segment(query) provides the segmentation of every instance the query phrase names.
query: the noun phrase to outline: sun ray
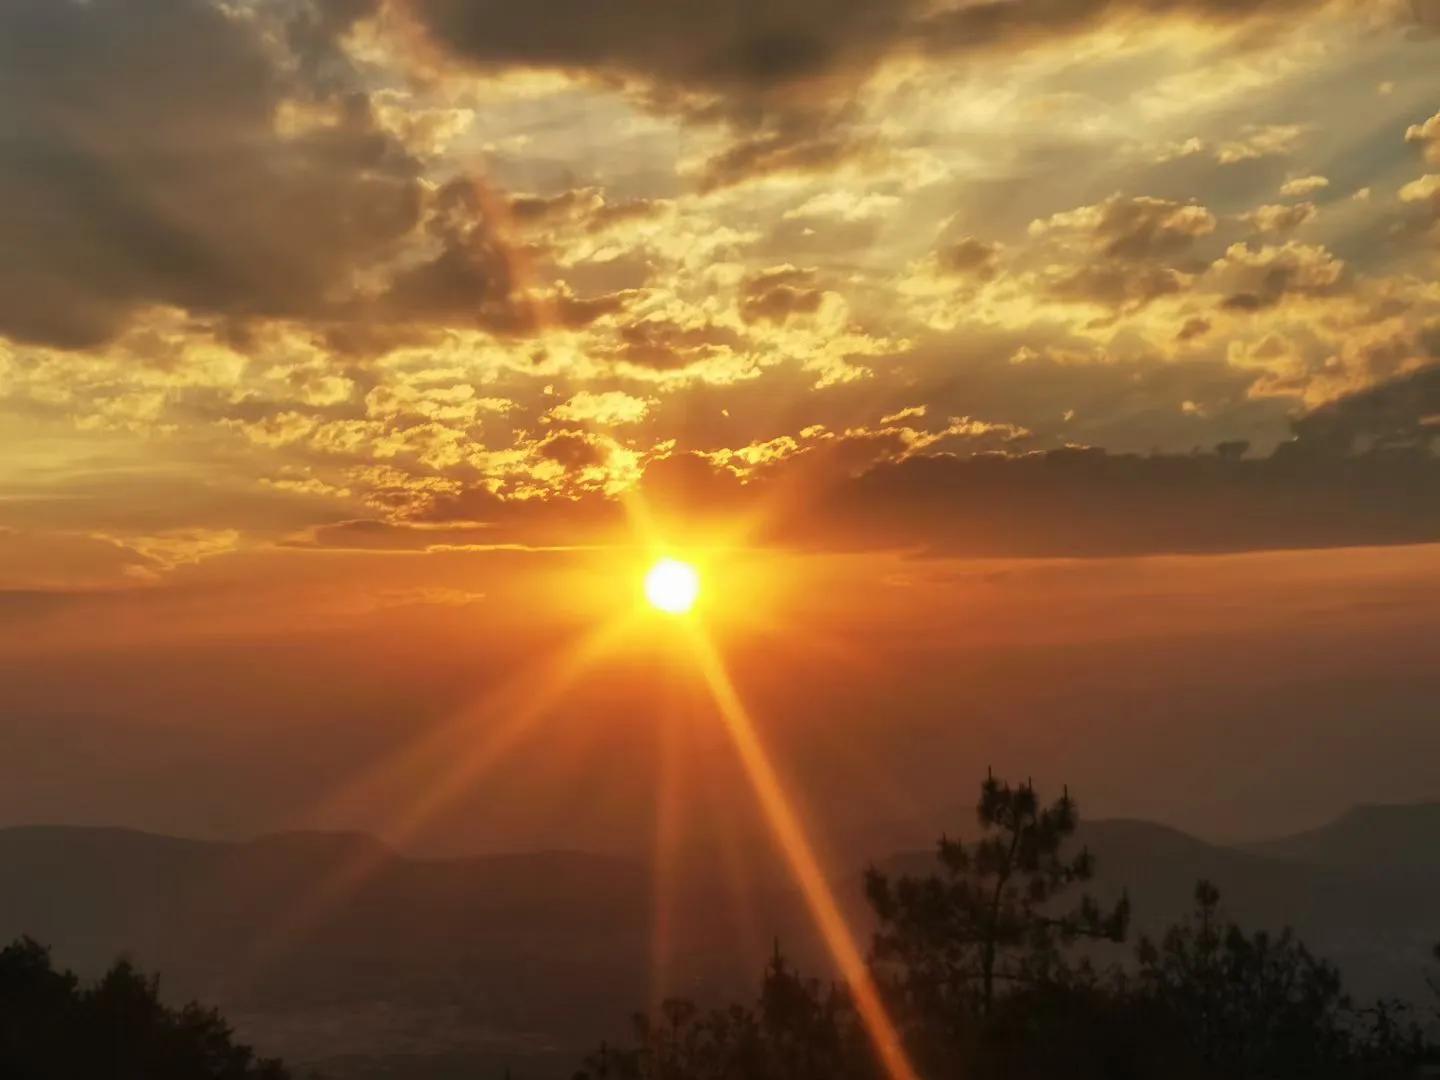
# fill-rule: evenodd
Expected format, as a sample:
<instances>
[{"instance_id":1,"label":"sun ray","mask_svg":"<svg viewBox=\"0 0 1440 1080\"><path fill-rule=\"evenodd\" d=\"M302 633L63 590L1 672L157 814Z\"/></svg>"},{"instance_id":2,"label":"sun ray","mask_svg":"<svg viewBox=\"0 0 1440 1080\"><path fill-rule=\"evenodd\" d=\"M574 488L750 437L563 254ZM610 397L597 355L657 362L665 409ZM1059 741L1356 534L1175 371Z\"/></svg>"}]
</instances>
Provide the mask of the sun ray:
<instances>
[{"instance_id":1,"label":"sun ray","mask_svg":"<svg viewBox=\"0 0 1440 1080\"><path fill-rule=\"evenodd\" d=\"M851 991L863 1023L891 1080L918 1080L868 968L815 855L808 838L722 660L702 628L694 626L689 634L694 654L777 843L789 863L824 940Z\"/></svg>"},{"instance_id":2,"label":"sun ray","mask_svg":"<svg viewBox=\"0 0 1440 1080\"><path fill-rule=\"evenodd\" d=\"M653 1012L668 994L672 963L674 956L678 874L678 854L681 837L680 815L685 778L682 773L684 758L680 744L682 714L679 707L680 697L672 679L665 678L665 706L657 718L658 768L656 791L654 846L652 853L651 1008Z\"/></svg>"},{"instance_id":3,"label":"sun ray","mask_svg":"<svg viewBox=\"0 0 1440 1080\"><path fill-rule=\"evenodd\" d=\"M393 842L402 842L414 836L423 825L514 749L578 678L630 631L631 620L619 617L582 638L544 668L543 678L513 679L480 704L467 709L423 742L424 752L448 748L457 731L474 735L476 723L484 716L497 715L501 720L481 739L471 739L469 744L405 811L386 826L385 836ZM364 849L321 878L289 908L286 917L257 934L248 951L245 970L236 974L240 981L254 977L384 865L388 849ZM500 711L522 699L525 705L506 712Z\"/></svg>"}]
</instances>

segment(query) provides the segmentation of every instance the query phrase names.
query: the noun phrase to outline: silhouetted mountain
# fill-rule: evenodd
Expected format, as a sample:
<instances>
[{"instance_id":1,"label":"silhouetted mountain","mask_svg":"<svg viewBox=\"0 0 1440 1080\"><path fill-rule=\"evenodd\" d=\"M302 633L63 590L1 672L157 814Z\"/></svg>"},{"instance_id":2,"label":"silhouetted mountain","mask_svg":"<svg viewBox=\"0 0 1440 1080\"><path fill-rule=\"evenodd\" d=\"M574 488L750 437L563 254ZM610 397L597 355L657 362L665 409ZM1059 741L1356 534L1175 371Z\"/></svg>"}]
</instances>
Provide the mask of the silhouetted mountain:
<instances>
[{"instance_id":1,"label":"silhouetted mountain","mask_svg":"<svg viewBox=\"0 0 1440 1080\"><path fill-rule=\"evenodd\" d=\"M1440 877L1440 802L1411 805L1364 805L1353 808L1335 821L1316 829L1291 836L1246 846L1248 850L1262 855L1361 872L1386 874L1401 873Z\"/></svg>"},{"instance_id":2,"label":"silhouetted mountain","mask_svg":"<svg viewBox=\"0 0 1440 1080\"><path fill-rule=\"evenodd\" d=\"M162 973L163 989L172 1001L196 996L221 1006L246 1040L303 1066L321 1066L329 1077L441 1077L523 1063L525 1076L566 1075L581 1051L619 1028L651 997L653 882L642 864L576 852L542 852L441 860L405 858L367 835L302 833L268 836L243 844L198 842L117 829L27 827L0 830L0 940L27 933L53 947L58 962L94 974L123 953ZM743 936L730 905L710 905L681 891L675 902L704 918L675 921L675 990L720 996L750 989L755 953L735 947ZM797 906L756 897L756 903L779 914L763 932L804 937Z\"/></svg>"},{"instance_id":3,"label":"silhouetted mountain","mask_svg":"<svg viewBox=\"0 0 1440 1080\"><path fill-rule=\"evenodd\" d=\"M56 960L94 974L122 952L161 974L168 999L198 996L222 1007L246 1042L338 1080L482 1075L508 1066L523 1077L566 1077L581 1051L623 1030L631 1011L651 1001L657 987L713 1002L745 996L775 935L802 967L818 970L823 958L799 898L780 877L742 888L693 851L668 892L670 920L656 920L658 878L641 862L565 851L440 860L407 858L366 835L309 833L266 836L245 844L208 843L117 829L33 828L0 829L0 939L28 933L55 946ZM1132 820L1082 824L1080 838L1100 860L1094 892L1109 900L1127 888L1134 903L1135 933L1156 933L1191 909L1194 881L1204 876L1219 885L1230 913L1250 927L1293 925L1316 950L1342 964L1358 993L1419 993L1425 952L1440 934L1440 891L1431 872L1440 842L1440 817L1433 806L1357 810L1312 834L1240 849L1205 843L1171 828ZM935 867L932 851L917 851L878 860L887 871L927 873ZM865 935L869 926L857 876L843 879L839 895ZM1104 955L1127 959L1127 946Z\"/></svg>"}]
</instances>

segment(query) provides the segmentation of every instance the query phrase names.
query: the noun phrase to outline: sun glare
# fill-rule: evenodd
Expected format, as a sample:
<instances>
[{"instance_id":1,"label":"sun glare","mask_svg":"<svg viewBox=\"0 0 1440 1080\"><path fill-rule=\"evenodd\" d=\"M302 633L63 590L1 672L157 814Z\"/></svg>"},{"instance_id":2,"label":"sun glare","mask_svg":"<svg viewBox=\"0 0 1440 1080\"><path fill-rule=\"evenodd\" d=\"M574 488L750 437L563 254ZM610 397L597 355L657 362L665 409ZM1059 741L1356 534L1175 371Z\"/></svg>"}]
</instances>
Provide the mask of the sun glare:
<instances>
[{"instance_id":1,"label":"sun glare","mask_svg":"<svg viewBox=\"0 0 1440 1080\"><path fill-rule=\"evenodd\" d=\"M667 558L656 563L647 574L644 581L644 590L646 598L653 607L665 613L679 615L690 611L698 598L700 590L700 579L697 570L689 563Z\"/></svg>"}]
</instances>

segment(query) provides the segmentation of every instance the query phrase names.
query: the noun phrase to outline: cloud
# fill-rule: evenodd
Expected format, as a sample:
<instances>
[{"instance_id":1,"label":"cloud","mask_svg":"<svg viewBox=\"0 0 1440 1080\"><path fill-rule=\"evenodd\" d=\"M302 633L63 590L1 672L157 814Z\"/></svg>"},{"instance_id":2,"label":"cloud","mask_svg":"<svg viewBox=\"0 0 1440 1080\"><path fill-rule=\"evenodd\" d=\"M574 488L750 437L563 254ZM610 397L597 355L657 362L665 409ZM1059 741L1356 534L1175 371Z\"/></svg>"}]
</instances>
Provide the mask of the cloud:
<instances>
[{"instance_id":1,"label":"cloud","mask_svg":"<svg viewBox=\"0 0 1440 1080\"><path fill-rule=\"evenodd\" d=\"M568 189L551 195L520 195L509 199L508 210L510 220L521 228L550 227L561 225L577 227L584 233L593 236L632 222L657 218L673 209L673 204L668 200L639 197L612 201L598 187Z\"/></svg>"},{"instance_id":2,"label":"cloud","mask_svg":"<svg viewBox=\"0 0 1440 1080\"><path fill-rule=\"evenodd\" d=\"M709 321L682 323L661 315L648 315L621 325L618 344L609 353L616 361L650 371L671 371L733 355L744 344L736 330Z\"/></svg>"},{"instance_id":3,"label":"cloud","mask_svg":"<svg viewBox=\"0 0 1440 1080\"><path fill-rule=\"evenodd\" d=\"M1168 267L1153 265L1140 265L1117 262L1109 265L1092 264L1074 268L1055 267L1045 277L1046 294L1051 298L1069 302L1092 303L1129 313L1133 313L1164 297L1177 295L1187 290L1194 280L1193 276Z\"/></svg>"},{"instance_id":4,"label":"cloud","mask_svg":"<svg viewBox=\"0 0 1440 1080\"><path fill-rule=\"evenodd\" d=\"M1435 203L1440 202L1440 175L1430 174L1406 184L1399 190L1399 197L1402 202L1420 204Z\"/></svg>"},{"instance_id":5,"label":"cloud","mask_svg":"<svg viewBox=\"0 0 1440 1080\"><path fill-rule=\"evenodd\" d=\"M967 236L943 246L935 253L936 267L940 273L984 281L992 280L997 275L1001 248L998 244Z\"/></svg>"},{"instance_id":6,"label":"cloud","mask_svg":"<svg viewBox=\"0 0 1440 1080\"><path fill-rule=\"evenodd\" d=\"M1303 125L1279 125L1249 126L1241 138L1222 144L1217 152L1217 160L1222 164L1231 165L1266 157L1289 155L1295 150L1306 130Z\"/></svg>"},{"instance_id":7,"label":"cloud","mask_svg":"<svg viewBox=\"0 0 1440 1080\"><path fill-rule=\"evenodd\" d=\"M794 316L815 314L820 308L826 292L817 285L818 277L816 271L785 265L768 269L746 279L741 285L740 316L747 323L784 323Z\"/></svg>"},{"instance_id":8,"label":"cloud","mask_svg":"<svg viewBox=\"0 0 1440 1080\"><path fill-rule=\"evenodd\" d=\"M1330 182L1326 177L1314 175L1290 179L1280 187L1280 195L1289 198L1303 198L1329 187Z\"/></svg>"},{"instance_id":9,"label":"cloud","mask_svg":"<svg viewBox=\"0 0 1440 1080\"><path fill-rule=\"evenodd\" d=\"M950 55L1029 46L1045 40L1076 35L1126 17L1185 18L1214 23L1264 20L1328 6L1321 0L1072 0L936 5L920 0L780 0L761 6L733 0L686 6L659 0L619 0L600 9L581 0L556 0L542 10L490 0L412 0L411 9L432 38L455 57L483 69L504 70L514 68L569 72L606 80L643 82L659 103L700 106L682 99L698 95L709 105L718 94L730 100L719 108L755 110L757 104L788 96L805 100L842 92L894 51Z\"/></svg>"},{"instance_id":10,"label":"cloud","mask_svg":"<svg viewBox=\"0 0 1440 1080\"><path fill-rule=\"evenodd\" d=\"M860 192L835 189L812 196L799 205L785 212L783 216L786 220L817 218L833 218L848 222L868 221L893 213L903 202L898 196L872 192Z\"/></svg>"},{"instance_id":11,"label":"cloud","mask_svg":"<svg viewBox=\"0 0 1440 1080\"><path fill-rule=\"evenodd\" d=\"M1076 240L1096 254L1120 259L1135 260L1175 254L1189 248L1195 240L1215 231L1217 220L1210 211L1197 203L1180 203L1165 199L1145 196L1129 197L1117 194L1102 203L1069 210L1032 222L1029 229L1031 237Z\"/></svg>"},{"instance_id":12,"label":"cloud","mask_svg":"<svg viewBox=\"0 0 1440 1080\"><path fill-rule=\"evenodd\" d=\"M1036 258L1043 261L1032 278L1047 297L1067 303L1093 304L1132 314L1163 298L1189 290L1200 264L1190 267L1193 245L1216 230L1218 219L1204 206L1147 196L1130 197L1117 194L1098 204L1083 206L1030 222L1029 237L1040 244Z\"/></svg>"},{"instance_id":13,"label":"cloud","mask_svg":"<svg viewBox=\"0 0 1440 1080\"><path fill-rule=\"evenodd\" d=\"M1176 335L1177 341L1186 342L1197 340L1207 335L1211 331L1213 323L1204 317L1192 316L1183 323Z\"/></svg>"},{"instance_id":14,"label":"cloud","mask_svg":"<svg viewBox=\"0 0 1440 1080\"><path fill-rule=\"evenodd\" d=\"M95 347L113 339L145 309L176 308L243 334L249 320L288 320L331 327L333 340L363 351L393 343L398 327L470 327L502 334L533 334L549 326L579 327L624 307L623 291L582 298L536 274L537 254L510 235L512 219L535 215L534 200L510 205L468 175L432 179L426 163L463 116L426 117L427 110L390 90L373 90L338 41L374 4L308 0L236 10L211 0L154 0L141 22L121 0L80 3L19 0L0 9L0 123L8 143L0 162L0 248L28 253L0 264L0 336L69 348ZM571 196L571 211L592 234L660 212L663 202L641 199L612 202L588 189Z\"/></svg>"},{"instance_id":15,"label":"cloud","mask_svg":"<svg viewBox=\"0 0 1440 1080\"><path fill-rule=\"evenodd\" d=\"M1410 126L1406 133L1406 141L1418 145L1421 149L1427 162L1440 166L1440 112L1423 123Z\"/></svg>"},{"instance_id":16,"label":"cloud","mask_svg":"<svg viewBox=\"0 0 1440 1080\"><path fill-rule=\"evenodd\" d=\"M1295 428L1300 447L1314 447L1331 454L1388 453L1408 451L1430 457L1433 448L1440 445L1440 362L1440 322L1430 324L1420 335L1420 344L1431 360L1430 365L1325 405L1297 421Z\"/></svg>"},{"instance_id":17,"label":"cloud","mask_svg":"<svg viewBox=\"0 0 1440 1080\"><path fill-rule=\"evenodd\" d=\"M1265 245L1255 248L1242 244L1234 244L1211 266L1209 274L1214 284L1225 296L1222 306L1230 311L1253 312L1273 307L1288 297L1320 297L1332 294L1344 282L1346 264L1323 247L1287 241L1284 245Z\"/></svg>"},{"instance_id":18,"label":"cloud","mask_svg":"<svg viewBox=\"0 0 1440 1080\"><path fill-rule=\"evenodd\" d=\"M1111 454L1100 448L1076 447L1043 452L948 453L913 428L820 430L726 450L653 462L639 487L650 511L689 536L744 521L757 523L746 542L838 551L887 550L965 557L1103 557L1171 553L1208 553L1434 542L1440 539L1440 462L1432 452L1440 387L1434 369L1399 382L1378 396L1385 402L1378 410L1368 395L1357 395L1297 423L1294 440L1269 457L1248 457L1243 440L1184 455ZM625 543L624 515L615 501L588 497L568 503L518 503L485 497L486 534L491 541L534 545L567 542ZM429 545L432 534L374 524L378 542L398 546ZM983 425L957 420L933 435L960 440L957 449L987 435ZM436 505L427 517L472 519L473 510Z\"/></svg>"},{"instance_id":19,"label":"cloud","mask_svg":"<svg viewBox=\"0 0 1440 1080\"><path fill-rule=\"evenodd\" d=\"M1287 16L1343 4L1312 0L1061 0L934 4L924 0L780 0L762 5L726 0L700 5L653 0L617 0L603 5L563 0L540 6L488 0L412 0L407 6L429 41L451 61L489 75L522 70L555 72L627 93L653 111L726 125L734 137L729 145L711 158L700 173L701 188L713 190L760 176L827 171L877 151L868 138L852 129L853 103L859 90L891 59L943 60L1028 48L1138 17L1216 25L1250 23L1283 31ZM1296 126L1255 127L1219 151L1224 162L1290 152L1302 131Z\"/></svg>"},{"instance_id":20,"label":"cloud","mask_svg":"<svg viewBox=\"0 0 1440 1080\"><path fill-rule=\"evenodd\" d=\"M356 265L386 259L419 219L423 197L417 163L402 144L379 127L367 96L350 86L332 40L364 9L359 3L297 7L288 22L268 7L244 16L203 0L152 0L142 19L122 0L81 3L17 0L0 7L0 127L7 135L0 166L0 248L26 255L0 262L0 335L75 348L108 340L142 307L166 304L217 317L308 317L325 311ZM274 120L287 102L304 104L314 122L282 130ZM292 66L276 56L287 52L300 61Z\"/></svg>"},{"instance_id":21,"label":"cloud","mask_svg":"<svg viewBox=\"0 0 1440 1080\"><path fill-rule=\"evenodd\" d=\"M651 407L655 403L654 399L642 399L618 390L595 392L586 390L573 395L569 400L553 409L548 415L549 419L582 423L591 423L603 426L613 426L637 423L645 418Z\"/></svg>"},{"instance_id":22,"label":"cloud","mask_svg":"<svg viewBox=\"0 0 1440 1080\"><path fill-rule=\"evenodd\" d=\"M316 526L284 540L285 547L309 547L344 550L417 551L437 547L460 546L478 546L499 542L496 532L488 525L463 522L440 524L418 522L396 523L373 519L354 519Z\"/></svg>"},{"instance_id":23,"label":"cloud","mask_svg":"<svg viewBox=\"0 0 1440 1080\"><path fill-rule=\"evenodd\" d=\"M1263 234L1287 234L1313 221L1318 213L1316 206L1308 201L1289 205L1265 205L1242 215L1242 219L1251 225L1255 232Z\"/></svg>"},{"instance_id":24,"label":"cloud","mask_svg":"<svg viewBox=\"0 0 1440 1080\"><path fill-rule=\"evenodd\" d=\"M834 174L847 166L875 159L879 154L872 144L842 132L834 133L827 130L798 133L788 124L784 129L741 139L705 162L701 174L700 190L710 192L759 178L820 173Z\"/></svg>"},{"instance_id":25,"label":"cloud","mask_svg":"<svg viewBox=\"0 0 1440 1080\"><path fill-rule=\"evenodd\" d=\"M1258 460L1236 459L1233 453L1146 457L1077 449L1016 457L918 457L879 467L824 494L809 523L795 529L812 543L917 549L938 554L981 556L1108 556L1429 542L1440 538L1440 466L1430 457L1395 463L1375 458L1310 460L1289 453Z\"/></svg>"}]
</instances>

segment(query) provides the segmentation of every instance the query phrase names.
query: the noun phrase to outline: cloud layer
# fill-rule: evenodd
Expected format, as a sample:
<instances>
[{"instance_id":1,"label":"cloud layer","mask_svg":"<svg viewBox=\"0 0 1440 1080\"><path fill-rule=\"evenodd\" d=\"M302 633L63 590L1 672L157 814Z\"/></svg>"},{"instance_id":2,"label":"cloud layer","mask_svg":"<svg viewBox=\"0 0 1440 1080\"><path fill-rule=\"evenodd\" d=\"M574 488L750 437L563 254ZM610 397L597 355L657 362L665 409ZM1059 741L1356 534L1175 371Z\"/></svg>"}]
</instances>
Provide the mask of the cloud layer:
<instances>
[{"instance_id":1,"label":"cloud layer","mask_svg":"<svg viewBox=\"0 0 1440 1080\"><path fill-rule=\"evenodd\" d=\"M0 527L13 555L7 587L159 585L196 566L355 543L371 548L622 542L625 499L638 490L696 520L763 513L771 540L822 546L1081 554L1432 540L1440 253L1439 104L1423 75L1436 47L1406 4L1291 0L1021 0L1003 3L837 0L519 5L451 0L154 0L141 15L119 0L17 0L0 10L0 248L20 255L0 263Z\"/></svg>"}]
</instances>

